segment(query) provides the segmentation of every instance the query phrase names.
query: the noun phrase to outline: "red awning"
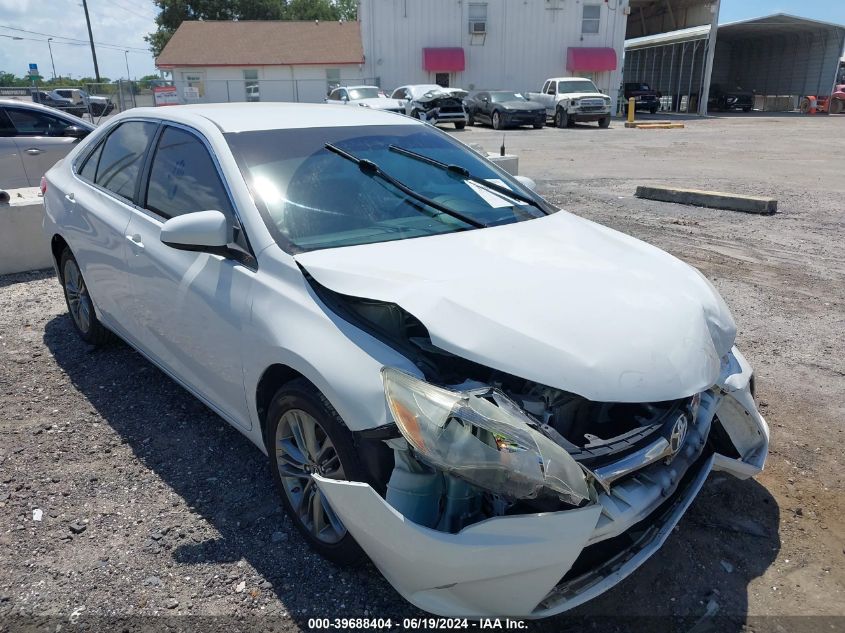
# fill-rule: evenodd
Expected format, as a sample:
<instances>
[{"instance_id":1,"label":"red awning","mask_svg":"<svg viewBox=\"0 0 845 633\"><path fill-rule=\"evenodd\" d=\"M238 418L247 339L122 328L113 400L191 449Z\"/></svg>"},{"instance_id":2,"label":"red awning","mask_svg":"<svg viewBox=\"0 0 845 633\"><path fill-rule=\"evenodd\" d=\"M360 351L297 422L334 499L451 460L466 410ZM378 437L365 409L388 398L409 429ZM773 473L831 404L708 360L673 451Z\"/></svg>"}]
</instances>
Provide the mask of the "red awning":
<instances>
[{"instance_id":1,"label":"red awning","mask_svg":"<svg viewBox=\"0 0 845 633\"><path fill-rule=\"evenodd\" d=\"M423 48L423 69L427 71L438 72L452 72L463 71L465 68L465 60L464 49L457 47L447 47L443 48Z\"/></svg>"},{"instance_id":2,"label":"red awning","mask_svg":"<svg viewBox=\"0 0 845 633\"><path fill-rule=\"evenodd\" d=\"M567 54L567 71L596 72L611 71L617 69L617 58L616 51L612 48L583 48L569 47Z\"/></svg>"}]
</instances>

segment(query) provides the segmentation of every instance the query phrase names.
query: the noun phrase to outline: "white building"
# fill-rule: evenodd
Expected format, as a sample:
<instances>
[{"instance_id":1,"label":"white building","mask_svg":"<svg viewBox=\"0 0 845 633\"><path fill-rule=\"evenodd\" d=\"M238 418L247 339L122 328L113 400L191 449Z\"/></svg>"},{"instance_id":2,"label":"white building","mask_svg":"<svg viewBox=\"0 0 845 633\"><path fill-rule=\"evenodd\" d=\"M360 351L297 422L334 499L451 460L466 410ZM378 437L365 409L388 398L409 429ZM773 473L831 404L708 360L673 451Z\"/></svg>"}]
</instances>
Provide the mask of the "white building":
<instances>
[{"instance_id":1,"label":"white building","mask_svg":"<svg viewBox=\"0 0 845 633\"><path fill-rule=\"evenodd\" d=\"M209 21L183 21L156 61L157 67L171 72L181 101L323 101L329 85L377 84L388 90L405 84L434 83L472 89L512 89L520 91L539 91L545 78L572 75L592 78L601 90L616 100L620 82L629 0L359 0L359 22Z\"/></svg>"},{"instance_id":2,"label":"white building","mask_svg":"<svg viewBox=\"0 0 845 633\"><path fill-rule=\"evenodd\" d=\"M156 66L171 73L181 102L283 101L320 102L325 98L328 88L340 84L372 83L372 79L362 76L364 58L358 22L236 21L185 21L179 27L156 60Z\"/></svg>"},{"instance_id":3,"label":"white building","mask_svg":"<svg viewBox=\"0 0 845 633\"><path fill-rule=\"evenodd\" d=\"M539 91L547 77L572 75L592 78L602 91L616 99L620 84L625 35L629 9L627 0L359 0L359 14L365 59L364 74L378 79L381 86L389 89L409 83L437 83L469 89L513 89L523 91Z\"/></svg>"}]
</instances>

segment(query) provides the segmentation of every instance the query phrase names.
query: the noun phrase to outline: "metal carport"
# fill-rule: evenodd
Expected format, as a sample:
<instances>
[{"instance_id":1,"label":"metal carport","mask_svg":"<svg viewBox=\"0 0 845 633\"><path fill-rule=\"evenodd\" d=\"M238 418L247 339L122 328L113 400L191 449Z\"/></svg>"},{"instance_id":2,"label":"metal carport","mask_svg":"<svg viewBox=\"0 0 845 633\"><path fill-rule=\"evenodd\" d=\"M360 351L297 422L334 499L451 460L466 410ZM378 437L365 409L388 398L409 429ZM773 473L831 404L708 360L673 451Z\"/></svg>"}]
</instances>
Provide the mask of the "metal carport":
<instances>
[{"instance_id":1,"label":"metal carport","mask_svg":"<svg viewBox=\"0 0 845 633\"><path fill-rule=\"evenodd\" d=\"M625 40L624 82L646 82L663 94L663 107L667 110L706 113L706 100L711 84L721 84L731 89L739 87L756 94L756 107L771 110L795 109L802 95L828 95L836 78L845 43L845 27L838 25L782 14L775 15L719 26L711 38L712 27L707 25ZM716 44L712 64L712 77L708 82L708 56L711 42Z\"/></svg>"},{"instance_id":2,"label":"metal carport","mask_svg":"<svg viewBox=\"0 0 845 633\"><path fill-rule=\"evenodd\" d=\"M767 109L796 109L801 96L809 95L829 95L837 77L841 57L845 48L845 26L806 19L785 14L776 15L719 26L712 82L734 87L738 86L757 95L757 102ZM772 103L774 97L789 104L786 108Z\"/></svg>"}]
</instances>

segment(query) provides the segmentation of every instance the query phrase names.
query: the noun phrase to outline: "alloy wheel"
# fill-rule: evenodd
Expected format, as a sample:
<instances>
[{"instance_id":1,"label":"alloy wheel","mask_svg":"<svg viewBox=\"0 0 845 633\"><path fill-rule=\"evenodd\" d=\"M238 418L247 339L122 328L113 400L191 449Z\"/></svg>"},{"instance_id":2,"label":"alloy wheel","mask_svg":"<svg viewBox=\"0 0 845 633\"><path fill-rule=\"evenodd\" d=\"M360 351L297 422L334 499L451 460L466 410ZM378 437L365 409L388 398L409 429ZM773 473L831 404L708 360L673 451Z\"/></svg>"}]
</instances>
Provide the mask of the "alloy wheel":
<instances>
[{"instance_id":1,"label":"alloy wheel","mask_svg":"<svg viewBox=\"0 0 845 633\"><path fill-rule=\"evenodd\" d=\"M72 258L66 262L64 269L64 288L70 312L77 326L83 333L87 333L91 326L91 318L92 306L89 294L83 278L77 264Z\"/></svg>"},{"instance_id":2,"label":"alloy wheel","mask_svg":"<svg viewBox=\"0 0 845 633\"><path fill-rule=\"evenodd\" d=\"M343 468L334 444L316 419L302 409L289 409L281 417L276 429L275 445L276 461L285 494L300 521L315 538L329 544L338 543L346 534L346 529L313 480L310 474L316 474L333 479L346 479Z\"/></svg>"}]
</instances>

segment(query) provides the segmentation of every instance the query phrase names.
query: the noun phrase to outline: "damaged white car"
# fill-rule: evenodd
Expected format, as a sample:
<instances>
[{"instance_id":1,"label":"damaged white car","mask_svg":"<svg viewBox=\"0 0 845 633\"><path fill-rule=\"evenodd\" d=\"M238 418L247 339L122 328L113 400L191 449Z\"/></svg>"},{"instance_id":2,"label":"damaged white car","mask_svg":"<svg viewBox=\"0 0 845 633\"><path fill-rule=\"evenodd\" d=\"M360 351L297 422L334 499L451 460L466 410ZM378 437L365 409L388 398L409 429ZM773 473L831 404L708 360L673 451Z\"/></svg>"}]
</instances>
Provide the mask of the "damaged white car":
<instances>
[{"instance_id":1,"label":"damaged white car","mask_svg":"<svg viewBox=\"0 0 845 633\"><path fill-rule=\"evenodd\" d=\"M714 469L745 478L761 472L768 452L768 427L755 407L752 369L734 345L735 325L716 289L695 269L650 245L553 207L525 185L448 135L426 124L364 108L259 103L182 106L129 110L96 131L45 176L45 225L74 326L86 342L100 343L116 332L267 452L285 508L312 547L334 562L353 563L367 554L399 593L420 608L443 616L539 618L567 610L609 589L636 569L661 546Z\"/></svg>"}]
</instances>

